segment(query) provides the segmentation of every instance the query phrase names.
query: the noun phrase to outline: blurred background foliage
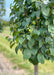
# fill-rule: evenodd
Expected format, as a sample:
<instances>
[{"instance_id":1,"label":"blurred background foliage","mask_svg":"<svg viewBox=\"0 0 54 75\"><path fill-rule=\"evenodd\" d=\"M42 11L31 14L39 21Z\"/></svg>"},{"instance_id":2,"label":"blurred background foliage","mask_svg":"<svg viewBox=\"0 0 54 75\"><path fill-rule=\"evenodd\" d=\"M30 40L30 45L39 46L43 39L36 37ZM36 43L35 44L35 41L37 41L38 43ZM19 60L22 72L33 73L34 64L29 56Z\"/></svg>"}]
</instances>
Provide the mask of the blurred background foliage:
<instances>
[{"instance_id":1,"label":"blurred background foliage","mask_svg":"<svg viewBox=\"0 0 54 75\"><path fill-rule=\"evenodd\" d=\"M0 0L0 32L2 32L3 26L3 22L4 22L2 18L5 14L5 0Z\"/></svg>"}]
</instances>

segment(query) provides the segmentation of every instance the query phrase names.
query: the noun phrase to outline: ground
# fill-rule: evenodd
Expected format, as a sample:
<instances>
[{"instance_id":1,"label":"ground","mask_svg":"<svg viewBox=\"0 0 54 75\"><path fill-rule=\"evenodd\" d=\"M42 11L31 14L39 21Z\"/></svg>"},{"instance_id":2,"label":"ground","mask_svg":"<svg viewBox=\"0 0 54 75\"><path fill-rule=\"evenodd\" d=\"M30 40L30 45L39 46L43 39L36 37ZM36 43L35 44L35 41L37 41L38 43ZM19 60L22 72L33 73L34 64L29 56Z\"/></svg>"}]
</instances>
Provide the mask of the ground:
<instances>
[{"instance_id":1,"label":"ground","mask_svg":"<svg viewBox=\"0 0 54 75\"><path fill-rule=\"evenodd\" d=\"M23 69L19 69L19 68L16 70L15 70L11 67L13 67L13 65L4 55L0 53L0 75L25 75L25 71Z\"/></svg>"},{"instance_id":2,"label":"ground","mask_svg":"<svg viewBox=\"0 0 54 75\"><path fill-rule=\"evenodd\" d=\"M14 66L8 59L9 58L6 58L1 52L0 54L0 75L25 75L25 70L23 69L19 69L19 67L18 67L15 69L13 69L13 65ZM8 36L11 37L11 36L3 34L4 33L0 33L0 36L6 36L4 37Z\"/></svg>"}]
</instances>

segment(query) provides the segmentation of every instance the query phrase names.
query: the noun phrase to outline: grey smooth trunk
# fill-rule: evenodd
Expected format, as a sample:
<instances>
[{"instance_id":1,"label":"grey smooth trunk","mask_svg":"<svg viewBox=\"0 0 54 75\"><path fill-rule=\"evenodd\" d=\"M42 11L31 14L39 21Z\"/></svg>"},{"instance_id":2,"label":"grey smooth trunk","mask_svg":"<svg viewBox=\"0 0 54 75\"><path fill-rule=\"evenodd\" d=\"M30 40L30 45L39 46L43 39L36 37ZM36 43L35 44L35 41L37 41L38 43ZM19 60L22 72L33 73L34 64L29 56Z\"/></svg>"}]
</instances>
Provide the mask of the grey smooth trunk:
<instances>
[{"instance_id":1,"label":"grey smooth trunk","mask_svg":"<svg viewBox=\"0 0 54 75\"><path fill-rule=\"evenodd\" d=\"M35 65L34 68L34 75L38 75L38 65Z\"/></svg>"}]
</instances>

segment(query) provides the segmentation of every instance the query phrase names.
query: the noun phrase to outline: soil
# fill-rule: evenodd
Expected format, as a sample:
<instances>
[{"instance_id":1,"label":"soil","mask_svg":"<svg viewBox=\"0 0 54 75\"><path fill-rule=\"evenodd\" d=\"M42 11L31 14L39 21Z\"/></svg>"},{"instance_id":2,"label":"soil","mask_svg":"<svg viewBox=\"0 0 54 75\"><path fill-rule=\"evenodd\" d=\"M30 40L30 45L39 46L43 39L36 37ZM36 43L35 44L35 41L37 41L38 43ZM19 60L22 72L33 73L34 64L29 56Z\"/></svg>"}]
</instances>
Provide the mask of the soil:
<instances>
[{"instance_id":1,"label":"soil","mask_svg":"<svg viewBox=\"0 0 54 75\"><path fill-rule=\"evenodd\" d=\"M0 53L0 75L28 75L26 74L24 69L18 69L20 68L14 69L13 70L13 65L4 55Z\"/></svg>"}]
</instances>

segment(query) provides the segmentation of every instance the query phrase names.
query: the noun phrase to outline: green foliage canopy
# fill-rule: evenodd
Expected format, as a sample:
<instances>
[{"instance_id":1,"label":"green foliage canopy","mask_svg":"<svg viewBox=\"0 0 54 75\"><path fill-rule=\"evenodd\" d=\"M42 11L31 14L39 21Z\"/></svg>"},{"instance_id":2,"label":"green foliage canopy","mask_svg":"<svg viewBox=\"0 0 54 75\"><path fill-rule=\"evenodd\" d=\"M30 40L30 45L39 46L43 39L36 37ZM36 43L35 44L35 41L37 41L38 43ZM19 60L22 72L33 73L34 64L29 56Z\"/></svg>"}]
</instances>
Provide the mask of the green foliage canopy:
<instances>
[{"instance_id":1,"label":"green foliage canopy","mask_svg":"<svg viewBox=\"0 0 54 75\"><path fill-rule=\"evenodd\" d=\"M53 41L53 37L51 33L52 30L54 26L54 1L52 0L47 3L49 4L44 4L43 0L14 0L13 5L11 3L11 14L10 12L11 19L10 21L12 24L10 28L10 29L13 34L13 39L12 41L14 42L11 42L11 48L16 42L17 44L17 45L15 49L16 52L16 54L19 49L22 51L24 59L28 59L29 61L35 65L39 64L37 63L41 63L43 64L46 58L47 60L51 59L53 62L54 58L54 48L53 44L54 45Z\"/></svg>"}]
</instances>

